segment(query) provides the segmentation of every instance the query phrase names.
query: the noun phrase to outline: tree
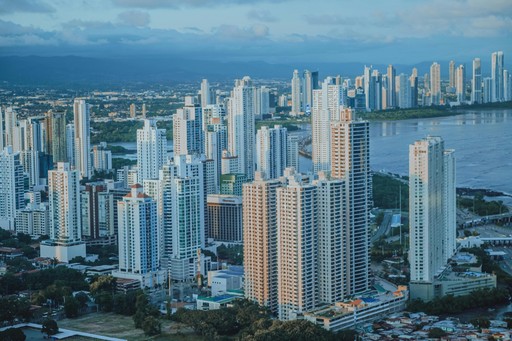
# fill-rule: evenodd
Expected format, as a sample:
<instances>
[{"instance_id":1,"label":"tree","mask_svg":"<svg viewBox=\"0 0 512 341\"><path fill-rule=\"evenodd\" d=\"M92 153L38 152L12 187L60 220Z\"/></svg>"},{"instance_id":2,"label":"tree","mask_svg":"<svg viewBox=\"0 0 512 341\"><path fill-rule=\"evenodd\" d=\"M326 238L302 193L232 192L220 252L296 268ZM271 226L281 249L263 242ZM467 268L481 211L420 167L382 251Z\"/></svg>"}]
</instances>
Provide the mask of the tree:
<instances>
[{"instance_id":1,"label":"tree","mask_svg":"<svg viewBox=\"0 0 512 341\"><path fill-rule=\"evenodd\" d=\"M46 333L48 336L49 337L58 333L59 331L59 329L56 321L52 319L48 319L43 322L41 331L42 333Z\"/></svg>"},{"instance_id":2,"label":"tree","mask_svg":"<svg viewBox=\"0 0 512 341\"><path fill-rule=\"evenodd\" d=\"M80 308L80 304L77 299L72 296L68 296L65 298L64 309L64 310L66 317L71 318L77 317Z\"/></svg>"},{"instance_id":3,"label":"tree","mask_svg":"<svg viewBox=\"0 0 512 341\"><path fill-rule=\"evenodd\" d=\"M21 233L21 232L17 234L17 238L20 243L23 243L27 245L31 244L32 240L31 236L29 234Z\"/></svg>"},{"instance_id":4,"label":"tree","mask_svg":"<svg viewBox=\"0 0 512 341\"><path fill-rule=\"evenodd\" d=\"M116 278L110 275L102 275L93 280L90 285L90 291L93 295L101 291L114 292L116 288Z\"/></svg>"},{"instance_id":5,"label":"tree","mask_svg":"<svg viewBox=\"0 0 512 341\"><path fill-rule=\"evenodd\" d=\"M152 316L147 316L144 320L142 324L142 328L146 336L152 336L157 335L161 333L161 325L160 320Z\"/></svg>"},{"instance_id":6,"label":"tree","mask_svg":"<svg viewBox=\"0 0 512 341\"><path fill-rule=\"evenodd\" d=\"M0 339L6 341L24 341L26 340L26 336L20 328L10 328L2 332L0 332Z\"/></svg>"},{"instance_id":7,"label":"tree","mask_svg":"<svg viewBox=\"0 0 512 341\"><path fill-rule=\"evenodd\" d=\"M429 330L428 337L431 338L440 338L445 336L448 335L445 331L439 328L433 328Z\"/></svg>"}]
</instances>

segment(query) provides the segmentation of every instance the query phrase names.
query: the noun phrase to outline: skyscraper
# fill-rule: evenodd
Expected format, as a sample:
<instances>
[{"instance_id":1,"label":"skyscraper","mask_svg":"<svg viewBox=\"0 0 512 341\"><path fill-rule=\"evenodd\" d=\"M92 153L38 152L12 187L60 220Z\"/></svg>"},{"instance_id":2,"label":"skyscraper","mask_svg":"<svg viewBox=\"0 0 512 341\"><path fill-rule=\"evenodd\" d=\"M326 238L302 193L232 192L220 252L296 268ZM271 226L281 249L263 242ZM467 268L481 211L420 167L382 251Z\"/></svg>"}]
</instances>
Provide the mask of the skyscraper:
<instances>
[{"instance_id":1,"label":"skyscraper","mask_svg":"<svg viewBox=\"0 0 512 341\"><path fill-rule=\"evenodd\" d=\"M317 216L316 187L301 179L300 175L290 174L288 178L288 186L277 188L277 205L278 209L277 220L278 295L278 315L280 320L294 320L301 313L315 308L317 301L317 238Z\"/></svg>"},{"instance_id":2,"label":"skyscraper","mask_svg":"<svg viewBox=\"0 0 512 341\"><path fill-rule=\"evenodd\" d=\"M0 228L13 231L15 227L15 221L17 210L24 208L24 183L23 166L21 165L19 152L13 152L12 146L6 146L0 153L0 193L2 193L0 196Z\"/></svg>"},{"instance_id":3,"label":"skyscraper","mask_svg":"<svg viewBox=\"0 0 512 341\"><path fill-rule=\"evenodd\" d=\"M343 93L341 85L336 85L333 78L328 77L323 81L321 89L315 90L313 92L312 125L312 157L314 172L330 169L330 122L338 120L340 111Z\"/></svg>"},{"instance_id":4,"label":"skyscraper","mask_svg":"<svg viewBox=\"0 0 512 341\"><path fill-rule=\"evenodd\" d=\"M232 95L228 102L228 144L229 150L232 156L237 156L239 163L239 173L244 173L249 180L253 178L254 172L254 145L255 128L254 117L255 113L254 100L254 89L251 78L246 76L241 80L236 80Z\"/></svg>"},{"instance_id":5,"label":"skyscraper","mask_svg":"<svg viewBox=\"0 0 512 341\"><path fill-rule=\"evenodd\" d=\"M297 116L300 115L302 110L301 103L301 79L298 70L294 70L291 82L291 113L289 113L293 116Z\"/></svg>"},{"instance_id":6,"label":"skyscraper","mask_svg":"<svg viewBox=\"0 0 512 341\"><path fill-rule=\"evenodd\" d=\"M456 90L457 100L460 104L461 103L465 102L466 96L466 78L465 69L464 65L461 64L456 70Z\"/></svg>"},{"instance_id":7,"label":"skyscraper","mask_svg":"<svg viewBox=\"0 0 512 341\"><path fill-rule=\"evenodd\" d=\"M165 277L160 270L159 257L159 242L157 226L157 206L155 201L150 197L144 193L141 185L138 184L131 187L131 192L122 198L124 199L118 202L118 233L119 255L119 270L113 273L115 277L135 279L139 280L142 288L147 287L152 288L156 285L163 283Z\"/></svg>"},{"instance_id":8,"label":"skyscraper","mask_svg":"<svg viewBox=\"0 0 512 341\"><path fill-rule=\"evenodd\" d=\"M146 179L157 179L159 176L159 171L164 164L167 158L167 146L166 133L165 129L158 129L154 120L146 119L144 122L144 128L137 130L137 155L138 177L138 182L141 183Z\"/></svg>"},{"instance_id":9,"label":"skyscraper","mask_svg":"<svg viewBox=\"0 0 512 341\"><path fill-rule=\"evenodd\" d=\"M46 136L47 152L53 156L53 162L55 163L68 161L67 157L66 128L66 112L54 112L50 110L46 113L45 124L46 132Z\"/></svg>"},{"instance_id":10,"label":"skyscraper","mask_svg":"<svg viewBox=\"0 0 512 341\"><path fill-rule=\"evenodd\" d=\"M430 85L431 101L431 105L440 105L441 103L441 72L440 65L436 62L435 62L431 65L430 70Z\"/></svg>"},{"instance_id":11,"label":"skyscraper","mask_svg":"<svg viewBox=\"0 0 512 341\"><path fill-rule=\"evenodd\" d=\"M396 89L395 82L396 72L395 68L391 65L389 65L387 69L387 77L388 85L387 90L388 88L387 95L387 106L388 108L392 108L396 107Z\"/></svg>"},{"instance_id":12,"label":"skyscraper","mask_svg":"<svg viewBox=\"0 0 512 341\"><path fill-rule=\"evenodd\" d=\"M317 220L316 224L318 228L317 249L317 258L318 262L317 277L318 302L333 304L342 300L346 291L347 258L346 249L346 216L345 184L343 180L335 179L330 179L321 171L319 178L312 183L316 186L317 216Z\"/></svg>"},{"instance_id":13,"label":"skyscraper","mask_svg":"<svg viewBox=\"0 0 512 341\"><path fill-rule=\"evenodd\" d=\"M411 107L415 108L416 107L418 106L418 76L417 69L413 67L412 73L409 79L410 80L411 94Z\"/></svg>"},{"instance_id":14,"label":"skyscraper","mask_svg":"<svg viewBox=\"0 0 512 341\"><path fill-rule=\"evenodd\" d=\"M287 167L288 145L288 136L287 129L277 125L270 129L267 125L262 127L257 131L256 138L256 164L257 170L264 173L267 179L274 179L283 175L283 171Z\"/></svg>"},{"instance_id":15,"label":"skyscraper","mask_svg":"<svg viewBox=\"0 0 512 341\"><path fill-rule=\"evenodd\" d=\"M372 66L369 67L365 66L364 69L364 88L366 108L366 111L371 111L375 109L375 97L376 85L375 80L372 76L372 70L373 72Z\"/></svg>"},{"instance_id":16,"label":"skyscraper","mask_svg":"<svg viewBox=\"0 0 512 341\"><path fill-rule=\"evenodd\" d=\"M340 121L331 123L331 177L345 180L345 197L347 202L345 215L346 223L346 250L347 256L346 263L347 271L346 290L347 294L359 293L368 289L370 285L370 260L369 256L370 244L369 234L372 182L370 164L370 145L369 122L356 119L350 109L343 109L341 113Z\"/></svg>"},{"instance_id":17,"label":"skyscraper","mask_svg":"<svg viewBox=\"0 0 512 341\"><path fill-rule=\"evenodd\" d=\"M483 100L482 95L483 97L482 90L482 84L481 63L480 58L476 58L473 60L472 67L472 82L471 103L482 103Z\"/></svg>"},{"instance_id":18,"label":"skyscraper","mask_svg":"<svg viewBox=\"0 0 512 341\"><path fill-rule=\"evenodd\" d=\"M411 84L407 76L403 73L396 77L396 82L395 80L396 85L397 101L397 107L402 109L407 108L411 108Z\"/></svg>"},{"instance_id":19,"label":"skyscraper","mask_svg":"<svg viewBox=\"0 0 512 341\"><path fill-rule=\"evenodd\" d=\"M80 188L79 180L80 176L79 170L72 170L69 163L57 163L57 170L52 170L48 172L49 207L50 215L50 239L41 243L41 257L58 258L60 261L67 262L77 256L85 257L85 243L81 242L82 223L81 218L81 211Z\"/></svg>"},{"instance_id":20,"label":"skyscraper","mask_svg":"<svg viewBox=\"0 0 512 341\"><path fill-rule=\"evenodd\" d=\"M203 109L204 108L208 105L213 104L212 98L211 97L211 93L209 83L207 79L203 79L201 83L200 96L201 94L201 101L200 105Z\"/></svg>"},{"instance_id":21,"label":"skyscraper","mask_svg":"<svg viewBox=\"0 0 512 341\"><path fill-rule=\"evenodd\" d=\"M431 285L435 277L439 275L447 261L455 252L455 238L456 234L455 215L455 163L453 150L444 151L444 141L439 137L430 136L416 142L409 147L409 199L410 243L409 260L411 267L411 297L429 300L434 296L433 289Z\"/></svg>"},{"instance_id":22,"label":"skyscraper","mask_svg":"<svg viewBox=\"0 0 512 341\"><path fill-rule=\"evenodd\" d=\"M269 308L273 313L277 313L277 298L278 294L277 283L278 274L277 255L277 190L282 184L277 180L264 180L260 173L256 172L255 181L244 185L243 190L243 221L245 284L245 297Z\"/></svg>"},{"instance_id":23,"label":"skyscraper","mask_svg":"<svg viewBox=\"0 0 512 341\"><path fill-rule=\"evenodd\" d=\"M198 157L190 155L181 155L174 158L174 163L169 163L163 166L160 179L162 183L163 197L163 254L164 266L171 269L171 277L175 280L188 280L195 276L196 270L197 250L205 247L205 223L206 195L203 164Z\"/></svg>"},{"instance_id":24,"label":"skyscraper","mask_svg":"<svg viewBox=\"0 0 512 341\"><path fill-rule=\"evenodd\" d=\"M455 63L452 59L449 63L449 87L453 89L454 88L456 87L456 70Z\"/></svg>"},{"instance_id":25,"label":"skyscraper","mask_svg":"<svg viewBox=\"0 0 512 341\"><path fill-rule=\"evenodd\" d=\"M74 104L74 127L75 149L75 167L80 173L80 178L90 178L92 165L90 154L91 149L90 142L90 117L89 108L85 100L79 99L75 99Z\"/></svg>"},{"instance_id":26,"label":"skyscraper","mask_svg":"<svg viewBox=\"0 0 512 341\"><path fill-rule=\"evenodd\" d=\"M504 81L503 77L504 65L504 55L503 51L500 51L492 53L491 64L492 93L492 102L503 101L504 99Z\"/></svg>"},{"instance_id":27,"label":"skyscraper","mask_svg":"<svg viewBox=\"0 0 512 341\"><path fill-rule=\"evenodd\" d=\"M173 141L174 155L176 156L181 155L204 154L204 135L202 119L202 109L194 103L194 98L191 96L185 96L185 106L182 108L177 110L173 117Z\"/></svg>"},{"instance_id":28,"label":"skyscraper","mask_svg":"<svg viewBox=\"0 0 512 341\"><path fill-rule=\"evenodd\" d=\"M208 237L218 241L233 242L238 243L243 242L243 237L242 202L242 198L238 196L220 195L208 195L207 199L208 229Z\"/></svg>"}]
</instances>

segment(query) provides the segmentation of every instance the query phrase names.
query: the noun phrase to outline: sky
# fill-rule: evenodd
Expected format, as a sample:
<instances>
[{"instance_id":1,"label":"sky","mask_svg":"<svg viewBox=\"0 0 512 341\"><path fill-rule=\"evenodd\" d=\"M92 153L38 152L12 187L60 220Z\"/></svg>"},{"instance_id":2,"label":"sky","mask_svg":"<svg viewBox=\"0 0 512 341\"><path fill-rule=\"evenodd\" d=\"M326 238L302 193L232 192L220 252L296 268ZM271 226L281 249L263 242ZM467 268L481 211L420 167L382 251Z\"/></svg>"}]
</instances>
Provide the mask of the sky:
<instances>
[{"instance_id":1,"label":"sky","mask_svg":"<svg viewBox=\"0 0 512 341\"><path fill-rule=\"evenodd\" d=\"M0 0L0 55L74 55L90 57L164 56L205 60L233 61L296 62L350 62L411 64L428 61L462 60L469 63L475 56L488 61L493 51L503 50L508 65L507 55L512 55L512 0L368 0L364 1L344 0Z\"/></svg>"}]
</instances>

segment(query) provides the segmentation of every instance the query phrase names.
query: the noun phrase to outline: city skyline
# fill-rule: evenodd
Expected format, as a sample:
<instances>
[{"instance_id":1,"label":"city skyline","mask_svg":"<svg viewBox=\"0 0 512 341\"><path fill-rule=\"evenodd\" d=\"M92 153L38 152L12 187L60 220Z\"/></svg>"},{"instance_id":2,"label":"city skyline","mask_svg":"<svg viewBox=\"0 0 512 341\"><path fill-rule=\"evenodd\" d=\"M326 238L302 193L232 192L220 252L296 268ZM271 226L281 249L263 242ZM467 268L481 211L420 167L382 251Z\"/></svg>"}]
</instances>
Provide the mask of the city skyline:
<instances>
[{"instance_id":1,"label":"city skyline","mask_svg":"<svg viewBox=\"0 0 512 341\"><path fill-rule=\"evenodd\" d=\"M54 0L25 0L2 4L0 16L2 55L67 55L90 56L154 56L158 55L196 59L216 60L281 62L283 57L292 62L376 62L372 56L377 55L383 63L417 63L425 61L425 55L432 60L448 58L470 62L476 45L481 54L488 54L504 45L504 54L511 53L512 40L510 36L512 8L507 1L499 0L484 3L469 0L445 3L439 1L421 2L395 1L373 4L369 9L367 4L347 4L330 0L312 4L305 1L248 1L163 1L115 0L111 1L61 2ZM329 54L322 53L328 48Z\"/></svg>"}]
</instances>

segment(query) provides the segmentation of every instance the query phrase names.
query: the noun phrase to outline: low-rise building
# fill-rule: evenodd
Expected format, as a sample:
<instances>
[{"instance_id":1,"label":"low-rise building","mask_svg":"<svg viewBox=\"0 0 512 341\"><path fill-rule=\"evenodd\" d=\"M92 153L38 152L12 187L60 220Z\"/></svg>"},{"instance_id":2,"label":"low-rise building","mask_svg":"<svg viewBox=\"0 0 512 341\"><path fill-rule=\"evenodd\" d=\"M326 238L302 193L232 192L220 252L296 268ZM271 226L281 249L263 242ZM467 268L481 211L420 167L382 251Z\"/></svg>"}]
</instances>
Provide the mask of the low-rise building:
<instances>
[{"instance_id":1,"label":"low-rise building","mask_svg":"<svg viewBox=\"0 0 512 341\"><path fill-rule=\"evenodd\" d=\"M304 319L316 324L330 331L337 331L363 325L370 322L378 320L397 312L401 311L405 308L408 297L408 288L405 286L394 286L390 283L385 281L378 281L374 286L374 290L349 300L338 302L333 305L324 307L308 312L304 313Z\"/></svg>"}]
</instances>

